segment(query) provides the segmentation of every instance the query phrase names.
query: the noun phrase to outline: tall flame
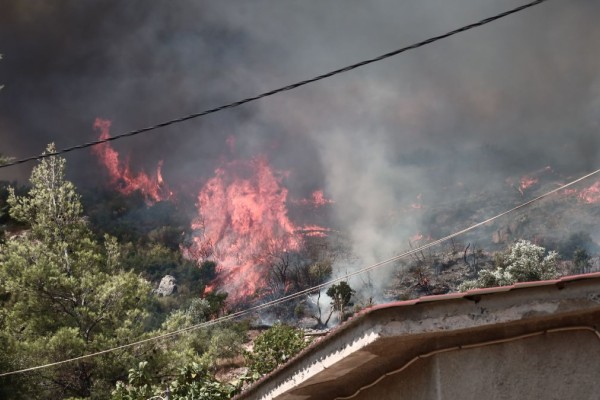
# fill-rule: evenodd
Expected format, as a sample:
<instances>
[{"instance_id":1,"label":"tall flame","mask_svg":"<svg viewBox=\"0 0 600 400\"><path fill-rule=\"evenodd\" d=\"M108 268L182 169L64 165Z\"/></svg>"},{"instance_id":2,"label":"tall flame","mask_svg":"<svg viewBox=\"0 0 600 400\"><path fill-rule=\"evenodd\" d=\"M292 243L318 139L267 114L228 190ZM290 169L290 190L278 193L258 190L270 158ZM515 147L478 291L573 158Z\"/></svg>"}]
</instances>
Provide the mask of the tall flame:
<instances>
[{"instance_id":1,"label":"tall flame","mask_svg":"<svg viewBox=\"0 0 600 400\"><path fill-rule=\"evenodd\" d=\"M229 293L229 298L234 302L252 295L264 286L266 269L271 257L286 252L299 250L303 243L301 232L288 217L286 203L288 192L281 184L282 173L273 171L264 156L248 161L235 161L227 163L215 171L215 176L208 181L198 194L198 215L191 226L196 232L192 245L187 251L188 255L198 260L213 259L218 263L218 275L216 286Z\"/></svg>"},{"instance_id":2,"label":"tall flame","mask_svg":"<svg viewBox=\"0 0 600 400\"><path fill-rule=\"evenodd\" d=\"M135 174L131 171L128 160L122 162L119 158L119 153L115 150L107 143L103 143L92 148L92 152L98 157L101 163L105 166L110 178L110 184L119 192L126 195L131 194L136 191L140 191L144 196L148 204L170 199L173 195L164 181L161 173L162 165L162 160L158 163L156 173L149 177L145 172L141 171ZM97 118L94 124L94 128L100 131L100 139L104 140L110 138L110 131L111 121Z\"/></svg>"}]
</instances>

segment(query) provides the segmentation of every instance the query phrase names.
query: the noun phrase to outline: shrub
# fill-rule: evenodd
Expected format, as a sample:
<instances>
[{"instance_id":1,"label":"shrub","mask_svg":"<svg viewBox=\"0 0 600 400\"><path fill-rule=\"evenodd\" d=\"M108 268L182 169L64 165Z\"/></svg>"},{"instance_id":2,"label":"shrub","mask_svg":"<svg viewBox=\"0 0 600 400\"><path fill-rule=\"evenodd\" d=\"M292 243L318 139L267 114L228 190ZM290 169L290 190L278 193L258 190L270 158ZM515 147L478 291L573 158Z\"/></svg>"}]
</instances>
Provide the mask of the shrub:
<instances>
[{"instance_id":1,"label":"shrub","mask_svg":"<svg viewBox=\"0 0 600 400\"><path fill-rule=\"evenodd\" d=\"M309 343L305 340L303 332L299 329L287 325L277 324L272 327L258 336L254 343L254 349L252 353L247 353L246 357L249 364L249 371L257 376L263 375L272 371L279 365L284 363L303 349Z\"/></svg>"},{"instance_id":2,"label":"shrub","mask_svg":"<svg viewBox=\"0 0 600 400\"><path fill-rule=\"evenodd\" d=\"M460 285L459 290L464 291L476 288L511 285L517 282L523 282L552 279L558 275L557 271L558 255L555 251L551 251L546 254L546 250L542 247L525 240L521 240L516 243L513 246L506 254L496 257L496 268L493 270L484 270L480 272L477 280L471 281L467 281Z\"/></svg>"}]
</instances>

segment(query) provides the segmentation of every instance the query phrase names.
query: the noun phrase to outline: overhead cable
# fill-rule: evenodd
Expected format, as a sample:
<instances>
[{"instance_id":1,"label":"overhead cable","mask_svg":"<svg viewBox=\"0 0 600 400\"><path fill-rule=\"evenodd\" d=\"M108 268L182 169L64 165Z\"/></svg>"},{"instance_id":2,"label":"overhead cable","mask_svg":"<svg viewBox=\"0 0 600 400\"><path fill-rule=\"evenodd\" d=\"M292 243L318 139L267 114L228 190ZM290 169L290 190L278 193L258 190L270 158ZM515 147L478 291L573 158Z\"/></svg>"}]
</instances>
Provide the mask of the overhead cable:
<instances>
[{"instance_id":1,"label":"overhead cable","mask_svg":"<svg viewBox=\"0 0 600 400\"><path fill-rule=\"evenodd\" d=\"M492 217L434 241L379 262L323 283L274 300L208 321L170 332L88 354L55 362L8 372L0 373L0 377L15 375L60 365L98 356L119 350L133 347L175 336L188 332L207 327L238 318L273 306L318 291L349 278L384 266L450 240L516 211L523 209L541 200L591 177L600 173L600 169L592 172L510 209Z\"/></svg>"},{"instance_id":2,"label":"overhead cable","mask_svg":"<svg viewBox=\"0 0 600 400\"><path fill-rule=\"evenodd\" d=\"M24 158L8 162L0 165L0 169L40 159L63 154L69 152L94 146L124 138L146 133L175 124L194 119L218 112L223 110L232 108L283 92L292 90L305 85L315 82L377 62L449 37L487 24L510 15L540 4L548 0L536 0L532 2L482 20L451 31L390 52L373 58L369 59L305 80L272 90L247 98L203 111L187 115L144 128L134 130L107 138L88 142L59 150L55 152L51 152Z\"/></svg>"}]
</instances>

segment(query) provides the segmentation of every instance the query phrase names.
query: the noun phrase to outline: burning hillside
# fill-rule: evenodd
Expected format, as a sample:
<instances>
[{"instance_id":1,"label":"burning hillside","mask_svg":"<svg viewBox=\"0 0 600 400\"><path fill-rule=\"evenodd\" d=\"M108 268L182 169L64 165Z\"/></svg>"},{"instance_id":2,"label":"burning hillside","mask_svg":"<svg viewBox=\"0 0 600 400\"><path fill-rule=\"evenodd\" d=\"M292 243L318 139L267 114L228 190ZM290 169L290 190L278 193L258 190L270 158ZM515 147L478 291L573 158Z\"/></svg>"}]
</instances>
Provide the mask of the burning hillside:
<instances>
[{"instance_id":1,"label":"burning hillside","mask_svg":"<svg viewBox=\"0 0 600 400\"><path fill-rule=\"evenodd\" d=\"M195 234L192 247L186 250L188 255L198 260L213 259L218 262L219 270L217 286L227 292L236 300L251 296L262 286L265 273L264 269L269 258L288 251L298 251L302 245L302 236L297 232L299 228L290 220L287 214L286 202L288 191L281 186L281 176L271 169L266 159L261 157L248 161L233 161L222 166L215 171L215 176L206 183L198 194L198 215L191 224Z\"/></svg>"},{"instance_id":2,"label":"burning hillside","mask_svg":"<svg viewBox=\"0 0 600 400\"><path fill-rule=\"evenodd\" d=\"M244 300L264 290L272 261L283 254L302 251L306 237L325 237L331 229L312 223L299 223L290 216L288 204L302 211L298 214L314 213L334 202L326 197L322 190L315 190L306 198L290 199L283 181L290 173L274 170L265 155L250 159L237 159L230 161L221 161L213 176L200 185L196 199L196 213L191 222L192 236L189 244L182 248L184 255L200 264L208 260L216 262L218 276L206 290L222 290L228 293L232 302ZM442 206L426 203L421 192L404 206L398 206L383 223L391 230L410 222L410 218L424 218L418 233L406 236L405 243L419 244L450 233L449 229L476 222L493 213L503 211L509 204L522 201L522 196L540 194L561 184L565 179L548 166L518 178L507 178L506 182L521 194L514 198L514 191L495 196L487 192L473 193L460 204ZM163 180L161 174L162 163L158 164L156 175L149 176L143 172L133 173L128 161L119 160L119 154L106 143L93 150L108 173L109 183L115 190L127 195L137 191L143 194L148 204L175 198L175 194ZM566 227L561 234L568 235L568 231L575 229L574 223L582 223L589 229L584 212L569 212L573 219L558 216L535 208L530 219L515 218L502 226L490 226L478 242L498 245L519 237L557 237L556 230L545 233L544 222L555 220ZM597 182L584 188L572 188L562 193L568 199L576 199L585 205L600 202L600 186ZM109 137L110 121L98 119L94 127L100 130L101 138ZM234 142L230 137L226 142L231 149ZM480 210L471 215L471 209Z\"/></svg>"},{"instance_id":3,"label":"burning hillside","mask_svg":"<svg viewBox=\"0 0 600 400\"><path fill-rule=\"evenodd\" d=\"M105 143L92 148L92 152L96 155L108 173L111 187L123 194L129 195L137 191L141 192L145 198L148 204L171 199L173 197L173 193L163 180L161 172L162 166L162 160L158 163L155 174L150 176L142 171L135 173L131 171L129 160L122 161L118 152L111 147L109 143ZM94 128L100 131L99 139L103 140L110 137L109 129L110 131L111 122L103 119L97 118L94 124Z\"/></svg>"},{"instance_id":4,"label":"burning hillside","mask_svg":"<svg viewBox=\"0 0 600 400\"><path fill-rule=\"evenodd\" d=\"M196 207L198 212L191 222L193 234L191 245L182 248L184 255L200 264L204 261L211 260L217 263L218 277L206 290L222 290L229 293L229 298L234 302L248 298L264 288L271 258L290 252L297 252L303 248L305 237L325 237L329 229L314 224L298 225L288 215L288 192L282 182L287 173L274 170L264 155L248 160L235 160L222 163L214 172L214 176L206 181L198 191ZM150 177L143 172L133 173L127 161L121 161L118 153L107 142L93 151L108 173L110 185L119 192L128 195L138 190L144 195L148 204L173 199L174 193L162 179L160 162L156 174ZM310 198L292 203L319 208L334 202L325 197L322 190L315 190ZM110 121L96 119L95 128L100 130L101 138L109 137Z\"/></svg>"}]
</instances>

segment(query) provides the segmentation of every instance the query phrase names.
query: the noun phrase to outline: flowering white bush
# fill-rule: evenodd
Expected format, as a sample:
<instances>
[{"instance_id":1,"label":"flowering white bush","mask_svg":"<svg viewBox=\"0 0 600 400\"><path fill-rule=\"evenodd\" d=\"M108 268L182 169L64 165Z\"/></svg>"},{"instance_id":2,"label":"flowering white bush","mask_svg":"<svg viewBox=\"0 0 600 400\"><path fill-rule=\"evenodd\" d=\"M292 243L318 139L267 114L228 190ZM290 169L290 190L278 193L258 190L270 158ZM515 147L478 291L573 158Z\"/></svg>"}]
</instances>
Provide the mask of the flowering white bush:
<instances>
[{"instance_id":1,"label":"flowering white bush","mask_svg":"<svg viewBox=\"0 0 600 400\"><path fill-rule=\"evenodd\" d=\"M521 240L516 243L504 257L501 257L495 270L484 270L480 272L477 280L465 281L458 289L464 291L476 288L500 286L512 285L516 282L523 282L552 279L558 276L557 269L558 253L554 251L550 251L547 255L545 249L526 240Z\"/></svg>"}]
</instances>

